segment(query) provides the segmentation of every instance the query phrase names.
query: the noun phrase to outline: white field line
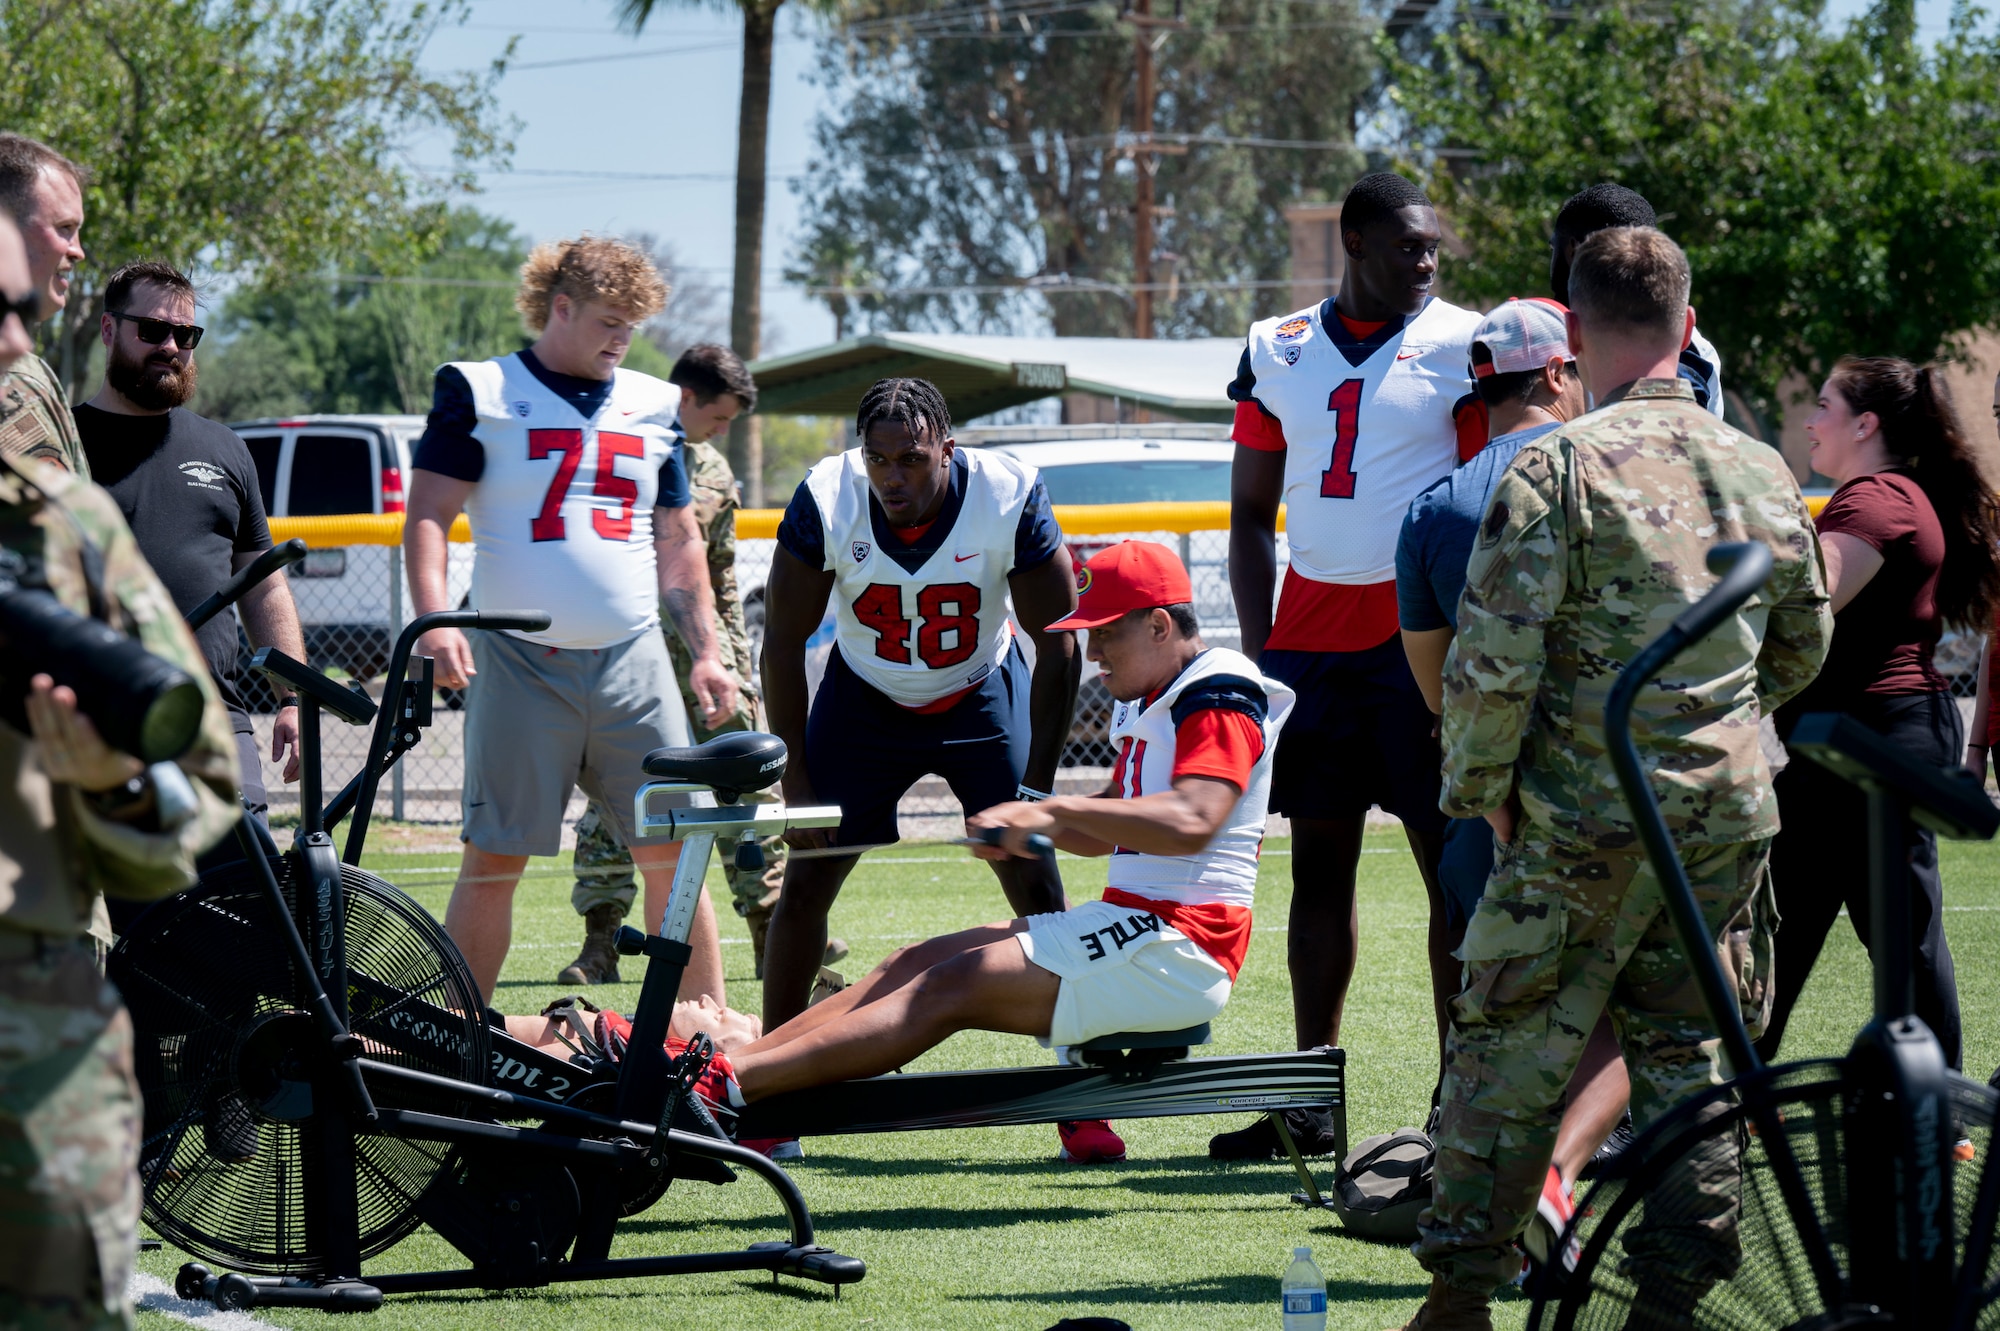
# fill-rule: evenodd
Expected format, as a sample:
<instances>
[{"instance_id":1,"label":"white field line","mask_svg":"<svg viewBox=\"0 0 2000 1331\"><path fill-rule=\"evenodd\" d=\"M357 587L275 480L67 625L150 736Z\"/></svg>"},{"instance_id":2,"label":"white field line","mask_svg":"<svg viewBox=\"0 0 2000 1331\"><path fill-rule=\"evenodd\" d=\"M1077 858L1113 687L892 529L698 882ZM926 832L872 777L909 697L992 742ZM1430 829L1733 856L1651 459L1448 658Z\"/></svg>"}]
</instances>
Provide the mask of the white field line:
<instances>
[{"instance_id":1,"label":"white field line","mask_svg":"<svg viewBox=\"0 0 2000 1331\"><path fill-rule=\"evenodd\" d=\"M128 1295L138 1309L163 1314L209 1331L279 1331L276 1327L241 1311L223 1312L206 1303L181 1299L169 1285L157 1277L144 1273L133 1273L128 1284Z\"/></svg>"}]
</instances>

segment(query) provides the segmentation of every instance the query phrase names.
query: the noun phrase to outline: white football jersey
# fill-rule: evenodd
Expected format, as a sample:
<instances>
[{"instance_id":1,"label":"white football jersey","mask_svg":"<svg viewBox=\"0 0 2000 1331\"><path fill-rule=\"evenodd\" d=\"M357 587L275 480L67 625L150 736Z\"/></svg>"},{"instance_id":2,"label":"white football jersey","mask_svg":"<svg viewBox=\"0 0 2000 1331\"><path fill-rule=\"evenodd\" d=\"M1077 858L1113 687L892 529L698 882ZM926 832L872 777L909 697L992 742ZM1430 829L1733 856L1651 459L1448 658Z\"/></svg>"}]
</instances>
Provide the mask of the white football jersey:
<instances>
[{"instance_id":1,"label":"white football jersey","mask_svg":"<svg viewBox=\"0 0 2000 1331\"><path fill-rule=\"evenodd\" d=\"M917 541L907 544L893 533L869 486L859 447L815 464L802 484L785 522L795 528L805 500L817 517L822 569L833 572L837 644L844 662L872 686L902 706L922 706L975 685L1004 659L1011 643L1008 576L1053 554L1061 539L1036 469L1007 456L971 448L955 449L950 492L938 517ZM780 531L792 554L802 554Z\"/></svg>"},{"instance_id":2,"label":"white football jersey","mask_svg":"<svg viewBox=\"0 0 2000 1331\"><path fill-rule=\"evenodd\" d=\"M1394 579L1395 549L1404 512L1415 497L1458 463L1454 409L1473 391L1469 371L1470 342L1482 316L1432 297L1415 316L1386 325L1365 340L1352 337L1327 301L1289 316L1260 321L1249 330L1242 372L1230 395L1238 401L1252 398L1281 423L1287 446L1284 493L1291 566L1307 579L1330 584L1369 585Z\"/></svg>"},{"instance_id":3,"label":"white football jersey","mask_svg":"<svg viewBox=\"0 0 2000 1331\"><path fill-rule=\"evenodd\" d=\"M1204 850L1185 856L1163 856L1118 849L1108 863L1108 886L1148 899L1188 904L1219 902L1248 909L1252 906L1261 844L1265 830L1272 765L1278 734L1296 699L1292 688L1263 675L1248 658L1232 650L1211 647L1202 652L1161 694L1149 702L1119 702L1115 707L1107 736L1121 750L1113 774L1121 798L1134 798L1171 789L1179 722L1190 712L1218 706L1243 712L1262 726L1264 746L1245 789L1220 830Z\"/></svg>"},{"instance_id":4,"label":"white football jersey","mask_svg":"<svg viewBox=\"0 0 2000 1331\"><path fill-rule=\"evenodd\" d=\"M483 447L485 466L465 505L476 549L470 604L484 609L542 609L553 616L548 631L514 635L547 646L569 649L601 648L627 641L659 625L654 518L661 469L681 443L678 387L641 373L618 368L610 392L594 417L586 418L538 379L514 354L496 360L456 364L472 391L477 423L471 434Z\"/></svg>"},{"instance_id":5,"label":"white football jersey","mask_svg":"<svg viewBox=\"0 0 2000 1331\"><path fill-rule=\"evenodd\" d=\"M1680 352L1678 373L1692 384L1699 403L1718 417L1725 416L1725 404L1722 384L1719 353L1697 328L1693 333L1689 345Z\"/></svg>"}]
</instances>

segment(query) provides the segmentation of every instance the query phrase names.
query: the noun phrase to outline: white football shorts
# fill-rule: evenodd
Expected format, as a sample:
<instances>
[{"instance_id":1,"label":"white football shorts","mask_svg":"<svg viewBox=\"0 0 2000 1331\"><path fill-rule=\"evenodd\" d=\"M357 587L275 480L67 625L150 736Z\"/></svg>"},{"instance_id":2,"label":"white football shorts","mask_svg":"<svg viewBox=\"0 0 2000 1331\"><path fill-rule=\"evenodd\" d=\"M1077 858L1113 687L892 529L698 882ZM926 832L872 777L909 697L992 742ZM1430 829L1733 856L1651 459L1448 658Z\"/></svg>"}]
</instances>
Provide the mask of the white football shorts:
<instances>
[{"instance_id":1,"label":"white football shorts","mask_svg":"<svg viewBox=\"0 0 2000 1331\"><path fill-rule=\"evenodd\" d=\"M1214 958L1155 914L1099 900L1063 912L1028 916L1026 930L1015 935L1030 962L1057 975L1061 982L1049 1036L1041 1042L1046 1046L1077 1045L1102 1035L1181 1029L1209 1021L1224 1008L1233 986L1227 971Z\"/></svg>"}]
</instances>

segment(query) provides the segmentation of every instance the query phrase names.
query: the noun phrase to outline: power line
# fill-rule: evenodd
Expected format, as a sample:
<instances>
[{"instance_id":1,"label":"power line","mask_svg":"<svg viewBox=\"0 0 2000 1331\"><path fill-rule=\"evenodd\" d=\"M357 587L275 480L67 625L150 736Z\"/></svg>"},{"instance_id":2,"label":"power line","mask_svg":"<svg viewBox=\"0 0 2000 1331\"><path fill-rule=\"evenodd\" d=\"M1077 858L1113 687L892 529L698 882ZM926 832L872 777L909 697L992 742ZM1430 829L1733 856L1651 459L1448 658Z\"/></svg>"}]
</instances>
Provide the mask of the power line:
<instances>
[{"instance_id":1,"label":"power line","mask_svg":"<svg viewBox=\"0 0 2000 1331\"><path fill-rule=\"evenodd\" d=\"M509 65L505 72L511 73L623 61L736 49L741 42L733 40L683 46L653 48L645 50L572 57Z\"/></svg>"}]
</instances>

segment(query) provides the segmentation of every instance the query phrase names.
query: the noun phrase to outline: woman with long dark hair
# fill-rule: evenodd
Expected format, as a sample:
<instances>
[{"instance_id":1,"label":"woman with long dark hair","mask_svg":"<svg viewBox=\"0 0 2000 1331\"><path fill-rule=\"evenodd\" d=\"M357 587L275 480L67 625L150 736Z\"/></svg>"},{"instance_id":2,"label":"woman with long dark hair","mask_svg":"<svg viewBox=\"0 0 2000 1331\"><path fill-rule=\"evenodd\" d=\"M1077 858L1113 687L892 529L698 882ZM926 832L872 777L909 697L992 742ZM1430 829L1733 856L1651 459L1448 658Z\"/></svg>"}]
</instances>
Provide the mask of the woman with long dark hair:
<instances>
[{"instance_id":1,"label":"woman with long dark hair","mask_svg":"<svg viewBox=\"0 0 2000 1331\"><path fill-rule=\"evenodd\" d=\"M2000 503L1981 473L1938 370L1892 358L1843 358L1819 393L1818 410L1807 422L1814 468L1840 485L1816 521L1836 620L1831 650L1820 677L1776 716L1781 737L1807 712L1844 711L1883 735L1915 760L1938 768L1962 762L1965 737L1959 709L1932 658L1944 624L1984 632L2000 603ZM1873 933L1863 843L1865 796L1810 760L1795 758L1775 781L1783 827L1773 846L1772 871L1782 922L1776 945L1777 1002L1759 1049L1773 1058L1828 932L1843 905L1865 946ZM1952 961L1942 927L1941 886L1934 835L1909 822L1905 827L1916 940L1916 1011L1941 1041L1951 1067L1962 1067L1960 1016Z\"/></svg>"}]
</instances>

